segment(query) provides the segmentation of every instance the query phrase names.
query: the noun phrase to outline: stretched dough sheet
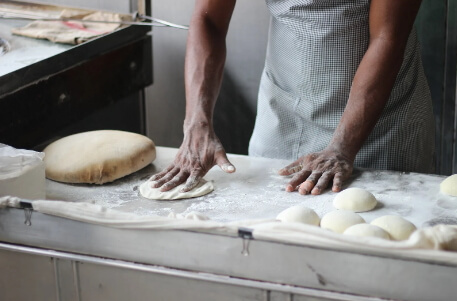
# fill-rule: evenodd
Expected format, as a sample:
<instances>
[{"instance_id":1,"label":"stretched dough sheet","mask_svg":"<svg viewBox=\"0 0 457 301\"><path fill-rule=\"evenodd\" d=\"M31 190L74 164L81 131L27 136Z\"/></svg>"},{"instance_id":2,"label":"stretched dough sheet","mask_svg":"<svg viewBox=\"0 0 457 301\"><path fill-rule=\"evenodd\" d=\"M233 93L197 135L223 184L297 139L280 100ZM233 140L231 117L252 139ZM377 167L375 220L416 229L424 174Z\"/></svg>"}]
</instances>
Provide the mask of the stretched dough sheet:
<instances>
[{"instance_id":1,"label":"stretched dough sheet","mask_svg":"<svg viewBox=\"0 0 457 301\"><path fill-rule=\"evenodd\" d=\"M198 197L211 193L214 189L212 182L208 182L203 179L191 191L185 192L181 192L181 189L186 185L184 183L168 191L164 192L160 191L160 188L151 188L151 181L149 180L140 185L139 190L142 196L148 199L163 200L171 200L186 199Z\"/></svg>"},{"instance_id":2,"label":"stretched dough sheet","mask_svg":"<svg viewBox=\"0 0 457 301\"><path fill-rule=\"evenodd\" d=\"M223 235L236 235L239 227L247 227L253 229L254 239L290 243L297 245L312 246L337 249L346 251L361 252L374 255L393 255L401 257L452 263L457 263L457 226L439 225L417 230L407 241L390 241L369 237L354 237L337 234L315 226L293 223L282 223L275 220L248 220L224 223L209 220L179 219L172 217L150 216L141 216L134 214L106 208L99 205L88 203L73 203L58 201L32 201L34 210L41 213L87 223L110 227L126 229L172 230L187 230L216 233ZM0 209L9 207L18 208L20 199L13 197L2 197L0 201Z\"/></svg>"}]
</instances>

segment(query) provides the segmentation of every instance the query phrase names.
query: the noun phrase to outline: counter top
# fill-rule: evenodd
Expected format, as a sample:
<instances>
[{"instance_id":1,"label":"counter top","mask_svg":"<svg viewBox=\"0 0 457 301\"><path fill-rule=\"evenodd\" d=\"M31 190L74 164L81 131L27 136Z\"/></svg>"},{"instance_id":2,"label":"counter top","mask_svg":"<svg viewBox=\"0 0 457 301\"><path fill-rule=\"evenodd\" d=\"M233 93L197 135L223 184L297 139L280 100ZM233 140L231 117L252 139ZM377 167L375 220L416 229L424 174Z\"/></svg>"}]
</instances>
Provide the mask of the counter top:
<instances>
[{"instance_id":1,"label":"counter top","mask_svg":"<svg viewBox=\"0 0 457 301\"><path fill-rule=\"evenodd\" d=\"M215 165L204 178L214 182L215 190L206 196L190 199L171 201L148 200L139 195L139 185L172 162L177 150L173 148L157 147L157 160L149 166L131 175L105 185L65 184L47 180L47 199L74 201L90 201L103 206L140 215L153 215L166 216L171 213L186 213L197 211L217 221L231 221L262 218L274 218L279 212L293 205L302 204L314 209L320 217L333 210L332 202L336 194L328 189L320 196L301 195L297 192L287 193L284 188L291 177L278 176L277 171L291 162L288 161L228 154L229 160L238 168L234 174L226 174ZM441 194L438 186L445 177L436 175L357 169L344 187L357 187L366 189L375 195L379 203L375 210L359 214L368 222L380 216L389 214L400 215L414 223L418 228L438 224L457 224L457 198Z\"/></svg>"}]
</instances>

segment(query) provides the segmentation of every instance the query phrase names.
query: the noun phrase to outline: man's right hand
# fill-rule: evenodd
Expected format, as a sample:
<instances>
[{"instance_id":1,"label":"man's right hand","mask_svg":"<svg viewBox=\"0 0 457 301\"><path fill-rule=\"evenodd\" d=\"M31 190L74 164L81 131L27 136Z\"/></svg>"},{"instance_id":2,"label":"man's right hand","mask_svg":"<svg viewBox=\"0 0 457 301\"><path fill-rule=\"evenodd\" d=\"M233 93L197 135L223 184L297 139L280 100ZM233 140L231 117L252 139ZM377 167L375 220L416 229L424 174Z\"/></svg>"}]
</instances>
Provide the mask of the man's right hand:
<instances>
[{"instance_id":1,"label":"man's right hand","mask_svg":"<svg viewBox=\"0 0 457 301\"><path fill-rule=\"evenodd\" d=\"M211 0L197 0L191 21L188 35L185 64L186 108L186 114L184 124L184 140L172 164L167 168L152 177L152 187L158 188L162 191L167 191L185 182L182 192L186 192L197 186L202 177L216 164L227 173L235 173L235 168L228 160L224 148L216 135L212 126L213 111L221 84L226 55L226 45L225 40L236 0L215 1Z\"/></svg>"},{"instance_id":2,"label":"man's right hand","mask_svg":"<svg viewBox=\"0 0 457 301\"><path fill-rule=\"evenodd\" d=\"M236 169L228 160L224 149L221 143L211 127L207 124L200 124L196 126L191 126L185 130L183 142L172 164L162 171L151 177L152 185L153 188L160 188L161 191L167 191L185 182L186 183L180 192L187 192L196 187L203 177L214 165L218 165L222 170L228 173L233 173Z\"/></svg>"}]
</instances>

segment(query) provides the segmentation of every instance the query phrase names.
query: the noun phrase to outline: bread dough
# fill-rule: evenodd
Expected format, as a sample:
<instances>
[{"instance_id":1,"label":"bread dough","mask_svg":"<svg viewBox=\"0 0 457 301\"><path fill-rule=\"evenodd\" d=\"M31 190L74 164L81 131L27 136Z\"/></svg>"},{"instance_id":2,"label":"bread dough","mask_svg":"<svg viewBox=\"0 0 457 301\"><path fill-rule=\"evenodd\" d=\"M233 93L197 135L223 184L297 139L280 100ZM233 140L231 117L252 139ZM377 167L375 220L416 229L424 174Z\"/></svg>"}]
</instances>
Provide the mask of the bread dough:
<instances>
[{"instance_id":1,"label":"bread dough","mask_svg":"<svg viewBox=\"0 0 457 301\"><path fill-rule=\"evenodd\" d=\"M149 180L140 185L140 194L144 197L149 199L162 200L173 200L191 198L202 196L208 194L214 190L213 184L211 181L207 182L203 178L198 185L193 189L187 192L179 192L184 187L185 183L182 184L168 191L163 192L158 188L152 188Z\"/></svg>"},{"instance_id":2,"label":"bread dough","mask_svg":"<svg viewBox=\"0 0 457 301\"><path fill-rule=\"evenodd\" d=\"M137 171L143 168L152 162L156 156L155 146L152 140L142 135L134 133L111 130L101 130L76 134L62 138L52 143L44 149L45 156L44 160L46 168L46 177L56 181L70 183L90 183L101 184L113 181Z\"/></svg>"},{"instance_id":3,"label":"bread dough","mask_svg":"<svg viewBox=\"0 0 457 301\"><path fill-rule=\"evenodd\" d=\"M457 196L457 174L455 174L448 177L440 183L440 191L445 194L453 196Z\"/></svg>"},{"instance_id":4,"label":"bread dough","mask_svg":"<svg viewBox=\"0 0 457 301\"><path fill-rule=\"evenodd\" d=\"M377 204L377 201L373 194L366 190L359 188L348 188L337 194L333 202L333 206L338 209L349 210L355 212L364 212L369 211L375 208Z\"/></svg>"},{"instance_id":5,"label":"bread dough","mask_svg":"<svg viewBox=\"0 0 457 301\"><path fill-rule=\"evenodd\" d=\"M286 209L277 215L279 216L275 218L283 222L298 223L302 223L312 225L319 226L320 220L319 216L317 215L315 211L305 206L297 205Z\"/></svg>"},{"instance_id":6,"label":"bread dough","mask_svg":"<svg viewBox=\"0 0 457 301\"><path fill-rule=\"evenodd\" d=\"M324 215L322 219L320 224L321 228L328 229L337 233L342 233L348 228L353 225L358 224L365 223L365 220L358 214L351 211L343 210L336 210L338 211L333 211Z\"/></svg>"},{"instance_id":7,"label":"bread dough","mask_svg":"<svg viewBox=\"0 0 457 301\"><path fill-rule=\"evenodd\" d=\"M364 223L362 224L357 224L350 227L346 229L343 233L343 234L347 235L363 237L376 237L388 240L390 240L390 235L383 229L377 226L369 224Z\"/></svg>"},{"instance_id":8,"label":"bread dough","mask_svg":"<svg viewBox=\"0 0 457 301\"><path fill-rule=\"evenodd\" d=\"M407 240L410 236L416 229L415 225L400 216L390 215L385 215L387 216L382 216L372 221L371 224L379 227L383 229L388 232L391 238L398 241L403 240Z\"/></svg>"}]
</instances>

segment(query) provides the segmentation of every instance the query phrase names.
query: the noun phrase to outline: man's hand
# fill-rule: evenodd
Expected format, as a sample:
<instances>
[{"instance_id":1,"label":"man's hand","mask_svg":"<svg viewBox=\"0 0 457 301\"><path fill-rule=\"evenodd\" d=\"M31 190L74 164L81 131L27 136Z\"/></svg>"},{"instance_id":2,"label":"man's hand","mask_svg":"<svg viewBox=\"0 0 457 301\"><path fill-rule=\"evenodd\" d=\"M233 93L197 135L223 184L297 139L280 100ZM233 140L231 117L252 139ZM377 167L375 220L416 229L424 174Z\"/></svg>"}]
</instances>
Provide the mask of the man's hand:
<instances>
[{"instance_id":1,"label":"man's hand","mask_svg":"<svg viewBox=\"0 0 457 301\"><path fill-rule=\"evenodd\" d=\"M208 129L208 126L199 127L197 128L194 127L187 130L182 144L172 164L161 172L151 177L152 187L157 188L161 187L160 191L167 191L185 182L185 186L181 189L181 192L187 192L196 187L202 178L214 165L218 165L222 170L228 173L235 173L235 167L231 164L227 158L226 153L222 145L212 129Z\"/></svg>"},{"instance_id":2,"label":"man's hand","mask_svg":"<svg viewBox=\"0 0 457 301\"><path fill-rule=\"evenodd\" d=\"M285 176L295 174L286 187L286 191L291 192L298 189L299 193L303 195L310 193L314 195L321 194L323 190L327 188L331 181L333 180L332 191L337 192L341 191L343 182L349 178L353 170L353 160L346 157L339 152L334 150L329 150L327 149L320 152L310 154L302 157L286 167L280 170L279 174Z\"/></svg>"},{"instance_id":3,"label":"man's hand","mask_svg":"<svg viewBox=\"0 0 457 301\"><path fill-rule=\"evenodd\" d=\"M184 123L184 140L173 162L169 167L152 177L152 187L156 188L160 187L162 191L167 191L185 182L182 192L186 192L194 188L205 174L216 164L223 170L228 173L235 173L235 168L228 160L224 148L214 132L212 124L213 112L216 100L219 93L226 56L226 45L225 41L231 17L237 0L214 1L210 0L196 0L188 35L185 64L186 110L186 115Z\"/></svg>"},{"instance_id":4,"label":"man's hand","mask_svg":"<svg viewBox=\"0 0 457 301\"><path fill-rule=\"evenodd\" d=\"M295 174L286 188L288 192L298 190L300 194L319 194L333 181L332 191L337 192L341 190L343 182L349 178L352 172L354 159L379 119L389 98L397 76L403 61L404 51L416 16L420 6L421 0L372 0L370 6L370 15L369 19L370 39L369 46L358 68L353 81L347 105L329 145L325 150L302 157L290 165L279 171L279 175L288 175Z\"/></svg>"}]
</instances>

